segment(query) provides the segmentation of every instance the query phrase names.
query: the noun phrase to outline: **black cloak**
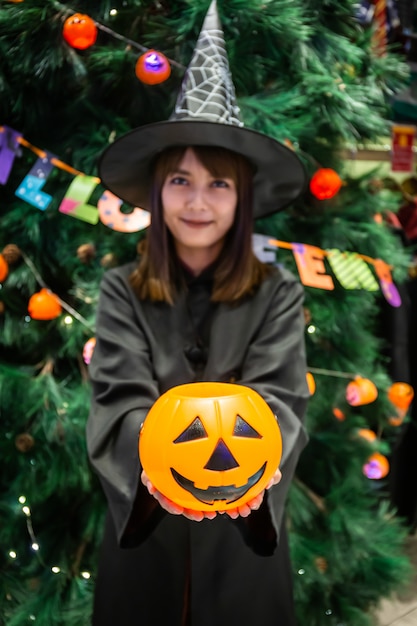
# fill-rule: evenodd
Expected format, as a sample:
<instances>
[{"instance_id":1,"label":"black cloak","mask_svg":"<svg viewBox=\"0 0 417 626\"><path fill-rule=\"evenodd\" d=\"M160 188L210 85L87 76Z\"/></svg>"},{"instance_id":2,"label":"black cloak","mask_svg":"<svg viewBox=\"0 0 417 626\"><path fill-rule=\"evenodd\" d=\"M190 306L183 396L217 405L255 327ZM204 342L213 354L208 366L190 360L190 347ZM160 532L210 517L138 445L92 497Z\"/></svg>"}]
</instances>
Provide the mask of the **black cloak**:
<instances>
[{"instance_id":1,"label":"black cloak","mask_svg":"<svg viewBox=\"0 0 417 626\"><path fill-rule=\"evenodd\" d=\"M135 264L107 271L102 283L97 320L96 345L90 368L93 391L92 405L87 427L87 441L91 461L100 479L108 501L110 513L107 521L96 590L94 626L128 626L139 625L171 626L190 625L292 626L294 622L291 595L291 575L286 537L282 535L285 500L299 456L307 439L302 423L308 395L304 338L303 288L287 270L277 270L265 279L254 295L236 304L210 304L210 280L202 276L181 293L174 305L138 300L127 280ZM148 411L160 394L174 386L197 381L239 382L256 390L277 415L283 439L282 481L267 492L261 507L247 518L232 520L225 515L198 523L165 513L140 483L141 466L138 456L138 433ZM196 335L206 340L206 352L201 368L190 358L190 347L196 346Z\"/></svg>"}]
</instances>

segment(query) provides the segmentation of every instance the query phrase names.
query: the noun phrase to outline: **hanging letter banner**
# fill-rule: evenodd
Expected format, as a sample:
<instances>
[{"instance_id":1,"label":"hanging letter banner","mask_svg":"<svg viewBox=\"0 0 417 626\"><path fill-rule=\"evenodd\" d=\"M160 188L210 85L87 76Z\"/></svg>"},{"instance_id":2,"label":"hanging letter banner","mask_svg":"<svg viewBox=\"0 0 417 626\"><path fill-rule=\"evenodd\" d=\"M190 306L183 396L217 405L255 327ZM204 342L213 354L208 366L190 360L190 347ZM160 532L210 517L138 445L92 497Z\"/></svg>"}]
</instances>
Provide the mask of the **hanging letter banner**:
<instances>
[{"instance_id":1,"label":"hanging letter banner","mask_svg":"<svg viewBox=\"0 0 417 626\"><path fill-rule=\"evenodd\" d=\"M21 146L28 148L37 155L38 159L15 193L18 197L39 209L45 210L51 201L52 197L41 190L53 168L58 167L74 177L58 209L60 213L79 219L93 225L100 222L114 231L128 233L139 232L150 225L150 213L142 208L136 207L127 213L121 210L123 201L108 190L104 191L95 206L88 203L96 187L102 182L99 178L80 172L53 155L32 145L18 132L6 126L0 126L0 184L6 184L16 156L20 156ZM381 291L390 305L396 307L401 306L401 297L391 277L391 266L380 259L374 259L356 252L334 249L324 250L314 245L281 241L262 234L254 233L252 243L254 253L262 262L280 265L276 260L276 250L286 250L292 252L303 285L326 290L334 290L335 286L332 276L326 273L325 259L342 287L346 289L362 289L372 292ZM414 137L414 128L399 125L395 127L401 135L397 142L399 148L412 153L412 145ZM376 278L369 267L373 266Z\"/></svg>"},{"instance_id":2,"label":"hanging letter banner","mask_svg":"<svg viewBox=\"0 0 417 626\"><path fill-rule=\"evenodd\" d=\"M297 243L292 243L292 247L294 256L300 276L301 280L304 285L329 290L334 290L334 284L332 278L326 274L326 269L323 260L326 254L323 250L317 247L305 244Z\"/></svg>"},{"instance_id":3,"label":"hanging letter banner","mask_svg":"<svg viewBox=\"0 0 417 626\"><path fill-rule=\"evenodd\" d=\"M346 289L363 289L369 291L379 291L380 287L374 276L368 266L356 253L346 252L342 252L336 249L326 250L329 264L340 283Z\"/></svg>"},{"instance_id":4,"label":"hanging letter banner","mask_svg":"<svg viewBox=\"0 0 417 626\"><path fill-rule=\"evenodd\" d=\"M393 307L398 307L402 305L401 297L395 284L393 283L391 273L388 264L383 261L377 258L374 262L374 267L380 281L382 292L385 298Z\"/></svg>"},{"instance_id":5,"label":"hanging letter banner","mask_svg":"<svg viewBox=\"0 0 417 626\"><path fill-rule=\"evenodd\" d=\"M120 208L123 204L122 200L106 189L97 204L100 221L113 230L120 232L137 232L149 226L150 222L150 213L140 208L134 208L132 212L128 213L121 212Z\"/></svg>"},{"instance_id":6,"label":"hanging letter banner","mask_svg":"<svg viewBox=\"0 0 417 626\"><path fill-rule=\"evenodd\" d=\"M67 190L66 194L59 207L59 211L68 215L87 222L91 224L97 224L99 220L98 208L88 204L88 200L94 190L100 182L100 178L84 175L77 175Z\"/></svg>"},{"instance_id":7,"label":"hanging letter banner","mask_svg":"<svg viewBox=\"0 0 417 626\"><path fill-rule=\"evenodd\" d=\"M21 148L18 140L21 136L20 133L6 126L0 127L0 184L6 184L12 168L15 157L21 155Z\"/></svg>"},{"instance_id":8,"label":"hanging letter banner","mask_svg":"<svg viewBox=\"0 0 417 626\"><path fill-rule=\"evenodd\" d=\"M332 278L325 274L324 257L328 258L329 264L342 287L349 289L365 289L369 291L379 291L378 284L365 261L373 266L378 277L384 297L391 306L397 307L401 306L401 297L392 279L390 265L379 259L375 259L352 252L342 252L336 249L324 250L307 244L293 243L292 244L260 235L254 235L257 237L253 250L260 260L264 260L263 252L271 247L289 249L293 251L294 256L302 283L307 286L331 290L335 288Z\"/></svg>"},{"instance_id":9,"label":"hanging letter banner","mask_svg":"<svg viewBox=\"0 0 417 626\"><path fill-rule=\"evenodd\" d=\"M32 205L41 210L45 210L49 205L52 200L52 196L42 191L48 176L54 167L50 160L56 157L46 151L45 156L39 157L16 191L15 195Z\"/></svg>"},{"instance_id":10,"label":"hanging letter banner","mask_svg":"<svg viewBox=\"0 0 417 626\"><path fill-rule=\"evenodd\" d=\"M270 243L270 238L266 235L254 233L252 235L252 249L254 253L261 262L266 263L271 263L273 264L276 260L276 253L277 245Z\"/></svg>"}]
</instances>

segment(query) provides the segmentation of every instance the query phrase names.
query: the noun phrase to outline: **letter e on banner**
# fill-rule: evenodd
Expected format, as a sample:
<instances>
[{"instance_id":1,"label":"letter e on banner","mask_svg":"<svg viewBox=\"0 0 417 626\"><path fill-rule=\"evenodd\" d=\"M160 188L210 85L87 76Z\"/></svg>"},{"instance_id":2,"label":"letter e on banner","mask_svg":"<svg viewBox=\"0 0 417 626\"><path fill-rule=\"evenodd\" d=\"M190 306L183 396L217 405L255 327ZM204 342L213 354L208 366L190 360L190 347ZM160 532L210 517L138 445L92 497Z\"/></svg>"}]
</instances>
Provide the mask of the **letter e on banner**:
<instances>
[{"instance_id":1,"label":"letter e on banner","mask_svg":"<svg viewBox=\"0 0 417 626\"><path fill-rule=\"evenodd\" d=\"M331 276L327 275L323 260L325 256L325 252L318 247L305 244L296 243L292 243L292 248L301 281L304 285L329 290L334 290L334 284Z\"/></svg>"}]
</instances>

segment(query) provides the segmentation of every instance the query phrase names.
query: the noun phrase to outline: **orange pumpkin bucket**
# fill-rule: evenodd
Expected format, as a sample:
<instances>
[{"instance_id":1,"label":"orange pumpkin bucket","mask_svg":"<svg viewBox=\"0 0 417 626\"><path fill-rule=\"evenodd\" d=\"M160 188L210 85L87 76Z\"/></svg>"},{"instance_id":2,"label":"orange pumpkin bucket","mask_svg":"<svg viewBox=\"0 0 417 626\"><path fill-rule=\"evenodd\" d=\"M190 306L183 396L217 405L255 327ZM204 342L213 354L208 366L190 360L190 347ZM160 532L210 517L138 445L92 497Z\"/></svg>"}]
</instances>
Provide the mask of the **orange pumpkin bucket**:
<instances>
[{"instance_id":1,"label":"orange pumpkin bucket","mask_svg":"<svg viewBox=\"0 0 417 626\"><path fill-rule=\"evenodd\" d=\"M223 511L243 505L263 491L278 468L282 452L282 442L280 430L275 415L260 395L250 388L236 384L207 382L186 384L175 387L163 394L152 406L140 431L139 444L139 454L143 469L156 489L173 502L184 508L201 511Z\"/></svg>"}]
</instances>

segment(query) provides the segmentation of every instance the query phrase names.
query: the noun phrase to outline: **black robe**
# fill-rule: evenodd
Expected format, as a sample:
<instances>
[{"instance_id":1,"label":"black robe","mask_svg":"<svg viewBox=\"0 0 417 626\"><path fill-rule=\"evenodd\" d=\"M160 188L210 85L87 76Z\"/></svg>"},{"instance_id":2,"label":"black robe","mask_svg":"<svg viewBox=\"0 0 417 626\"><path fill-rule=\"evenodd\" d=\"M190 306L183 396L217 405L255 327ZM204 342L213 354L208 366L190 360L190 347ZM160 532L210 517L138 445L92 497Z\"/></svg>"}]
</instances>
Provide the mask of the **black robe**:
<instances>
[{"instance_id":1,"label":"black robe","mask_svg":"<svg viewBox=\"0 0 417 626\"><path fill-rule=\"evenodd\" d=\"M102 283L97 320L96 346L90 368L93 391L92 407L87 427L87 440L91 461L100 478L108 500L110 513L107 520L97 579L94 626L154 626L209 625L224 626L234 623L244 626L294 626L288 546L282 529L285 500L299 455L306 442L302 421L308 395L304 341L303 288L286 270L277 271L267 278L252 297L248 297L237 305L210 304L210 283L204 275L184 289L174 305L138 300L127 281L134 265L107 271ZM268 492L261 507L247 518L232 520L226 515L196 523L164 512L140 483L140 464L138 456L138 433L148 411L159 395L174 386L198 380L242 383L253 388L265 399L278 417L283 439L282 481ZM199 360L199 350L207 353Z\"/></svg>"}]
</instances>

